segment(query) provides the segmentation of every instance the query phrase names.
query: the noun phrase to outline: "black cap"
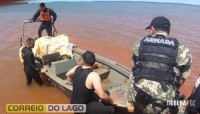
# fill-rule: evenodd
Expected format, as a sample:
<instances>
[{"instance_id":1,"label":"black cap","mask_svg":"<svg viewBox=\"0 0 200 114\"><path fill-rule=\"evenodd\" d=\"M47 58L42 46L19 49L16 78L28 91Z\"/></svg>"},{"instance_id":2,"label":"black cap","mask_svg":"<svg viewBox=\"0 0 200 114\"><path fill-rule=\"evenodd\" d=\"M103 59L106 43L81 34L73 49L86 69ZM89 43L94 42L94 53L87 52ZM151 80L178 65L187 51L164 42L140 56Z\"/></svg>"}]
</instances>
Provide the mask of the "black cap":
<instances>
[{"instance_id":1,"label":"black cap","mask_svg":"<svg viewBox=\"0 0 200 114\"><path fill-rule=\"evenodd\" d=\"M41 7L45 7L45 3L40 3L39 6Z\"/></svg>"},{"instance_id":2,"label":"black cap","mask_svg":"<svg viewBox=\"0 0 200 114\"><path fill-rule=\"evenodd\" d=\"M89 65L93 65L95 63L96 59L94 53L90 51L86 51L83 55L83 59L85 63Z\"/></svg>"},{"instance_id":3,"label":"black cap","mask_svg":"<svg viewBox=\"0 0 200 114\"><path fill-rule=\"evenodd\" d=\"M150 26L149 26L144 30L150 29L151 25L152 26L155 28L166 30L169 30L171 25L169 20L163 16L159 16L159 17L152 18L154 19L152 20Z\"/></svg>"}]
</instances>

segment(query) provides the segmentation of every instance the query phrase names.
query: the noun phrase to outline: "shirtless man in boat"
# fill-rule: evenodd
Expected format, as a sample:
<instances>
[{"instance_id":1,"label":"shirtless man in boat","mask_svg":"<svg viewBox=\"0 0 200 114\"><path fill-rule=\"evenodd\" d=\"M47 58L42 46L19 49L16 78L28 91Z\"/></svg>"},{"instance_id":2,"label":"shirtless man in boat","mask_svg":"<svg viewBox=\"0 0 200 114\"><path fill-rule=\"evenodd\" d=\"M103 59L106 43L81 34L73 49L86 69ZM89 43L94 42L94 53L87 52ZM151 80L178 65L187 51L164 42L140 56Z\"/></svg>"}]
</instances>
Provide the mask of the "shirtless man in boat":
<instances>
[{"instance_id":1,"label":"shirtless man in boat","mask_svg":"<svg viewBox=\"0 0 200 114\"><path fill-rule=\"evenodd\" d=\"M92 67L94 64L96 60L94 53L90 51L86 51L83 55L83 58L84 64L80 66L81 65L76 66L67 72L67 79L73 83L73 89L71 101L72 104L86 104L87 106L87 114L112 114L114 111L114 107L111 105L104 105L106 104L98 101L93 101L95 94L95 93L99 96L101 100L109 104L115 104L113 105L119 104L118 100L115 100L109 97L107 93L104 90L101 84L101 80L99 75L95 72L93 72Z\"/></svg>"}]
</instances>

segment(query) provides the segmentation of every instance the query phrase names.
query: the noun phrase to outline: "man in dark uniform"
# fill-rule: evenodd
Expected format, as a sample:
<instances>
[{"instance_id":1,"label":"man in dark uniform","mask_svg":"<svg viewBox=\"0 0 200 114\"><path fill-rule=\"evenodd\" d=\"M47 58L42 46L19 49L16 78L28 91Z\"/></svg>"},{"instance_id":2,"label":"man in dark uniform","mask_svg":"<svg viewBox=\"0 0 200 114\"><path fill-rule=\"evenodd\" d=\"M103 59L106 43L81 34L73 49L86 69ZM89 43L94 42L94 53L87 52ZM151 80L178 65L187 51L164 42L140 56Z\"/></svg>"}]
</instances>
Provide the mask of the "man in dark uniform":
<instances>
[{"instance_id":1,"label":"man in dark uniform","mask_svg":"<svg viewBox=\"0 0 200 114\"><path fill-rule=\"evenodd\" d=\"M92 100L94 97L93 96L97 94L100 98L101 100L111 104L118 104L118 101L111 98L108 95L104 90L101 84L101 80L99 76L96 72L93 72L92 67L96 61L94 53L89 51L86 51L83 55L84 65L80 66L76 66L67 72L67 74L66 74L69 81L73 82L73 89L71 101L72 104L86 104L87 106L87 114L109 114L113 113L114 108L110 105L106 105L101 102ZM94 92L95 90L96 94Z\"/></svg>"},{"instance_id":2,"label":"man in dark uniform","mask_svg":"<svg viewBox=\"0 0 200 114\"><path fill-rule=\"evenodd\" d=\"M197 79L193 90L190 96L187 100L190 100L189 103L186 108L185 114L200 114L200 74L198 78L199 79ZM193 103L190 103L191 102Z\"/></svg>"},{"instance_id":3,"label":"man in dark uniform","mask_svg":"<svg viewBox=\"0 0 200 114\"><path fill-rule=\"evenodd\" d=\"M42 32L45 28L46 29L48 36L52 36L52 27L54 24L56 20L57 16L55 12L51 9L46 7L45 4L46 3L40 3L40 9L35 13L33 17L30 21L31 21L35 22L38 17L39 17L39 18L41 22L41 24L38 31L38 36L41 37L42 37ZM51 15L53 17L53 21L51 17Z\"/></svg>"},{"instance_id":4,"label":"man in dark uniform","mask_svg":"<svg viewBox=\"0 0 200 114\"><path fill-rule=\"evenodd\" d=\"M34 46L34 40L32 38L28 38L26 41L26 45L22 50L22 56L24 63L23 61L24 67L24 71L26 75L27 82L27 86L30 86L32 82L32 78L40 85L44 84L43 83L41 78L38 72L40 69L36 67L36 65L34 55L32 51L32 49Z\"/></svg>"}]
</instances>

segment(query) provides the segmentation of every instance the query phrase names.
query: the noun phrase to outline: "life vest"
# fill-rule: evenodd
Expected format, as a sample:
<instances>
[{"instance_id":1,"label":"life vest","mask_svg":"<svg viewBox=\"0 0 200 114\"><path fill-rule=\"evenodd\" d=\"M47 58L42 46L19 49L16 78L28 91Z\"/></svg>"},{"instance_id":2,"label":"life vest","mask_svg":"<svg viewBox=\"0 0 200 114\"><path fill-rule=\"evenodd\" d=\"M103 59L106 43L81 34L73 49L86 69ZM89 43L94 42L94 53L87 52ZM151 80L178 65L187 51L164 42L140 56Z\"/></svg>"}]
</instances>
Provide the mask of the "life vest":
<instances>
[{"instance_id":1,"label":"life vest","mask_svg":"<svg viewBox=\"0 0 200 114\"><path fill-rule=\"evenodd\" d=\"M177 80L179 80L175 78L177 74L173 71L173 68L177 66L176 61L176 59L178 51L178 46L179 44L177 40L172 38L166 38L165 36L161 35L156 35L155 37L149 36L143 38L140 43L139 53L139 57L133 70L133 74L135 78L134 77L135 82L137 82L141 79L145 79L155 81L160 83L164 91L166 91L168 90L167 85L171 84L176 86L178 84Z\"/></svg>"},{"instance_id":2,"label":"life vest","mask_svg":"<svg viewBox=\"0 0 200 114\"><path fill-rule=\"evenodd\" d=\"M40 11L40 18L39 16L40 20L41 21L51 21L52 19L51 20L51 15L49 9L46 10L48 11L43 12L45 11Z\"/></svg>"}]
</instances>

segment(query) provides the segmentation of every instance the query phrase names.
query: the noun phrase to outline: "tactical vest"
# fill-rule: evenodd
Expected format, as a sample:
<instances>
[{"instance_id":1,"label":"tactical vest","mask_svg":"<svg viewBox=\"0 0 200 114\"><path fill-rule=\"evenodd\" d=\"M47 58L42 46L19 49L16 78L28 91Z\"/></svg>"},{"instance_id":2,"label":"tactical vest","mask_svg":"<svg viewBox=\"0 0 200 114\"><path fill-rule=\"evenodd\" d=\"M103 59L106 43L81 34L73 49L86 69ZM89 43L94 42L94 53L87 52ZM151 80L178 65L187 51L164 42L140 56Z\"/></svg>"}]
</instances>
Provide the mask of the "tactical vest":
<instances>
[{"instance_id":1,"label":"tactical vest","mask_svg":"<svg viewBox=\"0 0 200 114\"><path fill-rule=\"evenodd\" d=\"M177 84L176 73L172 70L174 69L172 68L177 66L176 61L176 59L178 51L178 46L179 44L177 40L172 38L166 38L165 36L161 35L156 35L155 37L149 36L143 38L140 43L139 53L139 57L134 68L133 73L135 82L137 82L141 79L145 79L155 81L160 83L164 91L166 91L168 90L167 85L172 84L173 86L177 86Z\"/></svg>"},{"instance_id":2,"label":"tactical vest","mask_svg":"<svg viewBox=\"0 0 200 114\"><path fill-rule=\"evenodd\" d=\"M49 10L48 8L46 12L42 11L40 11L40 18L39 16L40 20L41 21L51 21L51 16Z\"/></svg>"}]
</instances>

